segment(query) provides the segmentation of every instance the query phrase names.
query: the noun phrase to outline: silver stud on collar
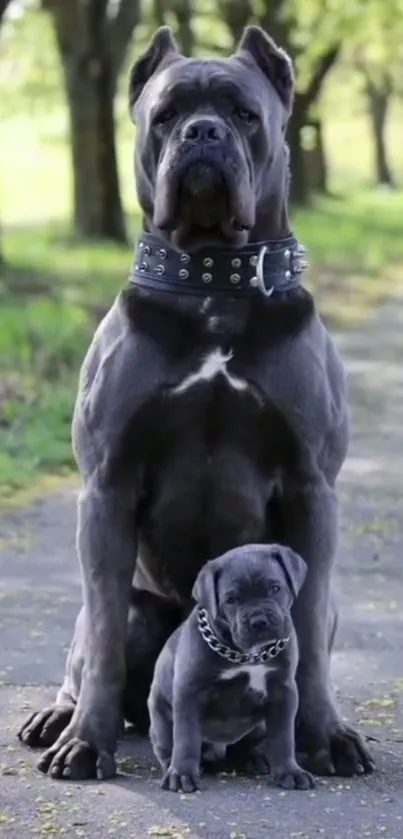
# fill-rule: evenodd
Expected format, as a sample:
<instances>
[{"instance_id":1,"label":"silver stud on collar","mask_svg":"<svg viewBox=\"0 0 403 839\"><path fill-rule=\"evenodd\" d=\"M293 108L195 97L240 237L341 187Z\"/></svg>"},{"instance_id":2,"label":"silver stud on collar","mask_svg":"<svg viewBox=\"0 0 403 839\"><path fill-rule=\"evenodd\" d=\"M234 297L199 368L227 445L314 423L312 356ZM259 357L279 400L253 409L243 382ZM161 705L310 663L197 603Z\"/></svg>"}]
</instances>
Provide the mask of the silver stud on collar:
<instances>
[{"instance_id":1,"label":"silver stud on collar","mask_svg":"<svg viewBox=\"0 0 403 839\"><path fill-rule=\"evenodd\" d=\"M254 276L250 278L249 283L252 287L257 287L259 283L257 276Z\"/></svg>"},{"instance_id":2,"label":"silver stud on collar","mask_svg":"<svg viewBox=\"0 0 403 839\"><path fill-rule=\"evenodd\" d=\"M151 247L147 245L145 245L143 249L144 254L147 255L147 256L151 254Z\"/></svg>"},{"instance_id":3,"label":"silver stud on collar","mask_svg":"<svg viewBox=\"0 0 403 839\"><path fill-rule=\"evenodd\" d=\"M252 255L249 260L249 264L254 267L256 266L258 261L258 256L256 255Z\"/></svg>"},{"instance_id":4,"label":"silver stud on collar","mask_svg":"<svg viewBox=\"0 0 403 839\"><path fill-rule=\"evenodd\" d=\"M290 270L287 270L285 273L285 278L286 280L290 280L292 275Z\"/></svg>"},{"instance_id":5,"label":"silver stud on collar","mask_svg":"<svg viewBox=\"0 0 403 839\"><path fill-rule=\"evenodd\" d=\"M287 248L284 252L284 258L287 263L290 261L291 253L292 252L288 249Z\"/></svg>"},{"instance_id":6,"label":"silver stud on collar","mask_svg":"<svg viewBox=\"0 0 403 839\"><path fill-rule=\"evenodd\" d=\"M214 264L214 260L210 257L207 257L203 259L203 266L207 268L211 268L213 265Z\"/></svg>"},{"instance_id":7,"label":"silver stud on collar","mask_svg":"<svg viewBox=\"0 0 403 839\"><path fill-rule=\"evenodd\" d=\"M241 276L237 273L234 273L230 275L230 282L234 284L238 284L240 281L241 280Z\"/></svg>"},{"instance_id":8,"label":"silver stud on collar","mask_svg":"<svg viewBox=\"0 0 403 839\"><path fill-rule=\"evenodd\" d=\"M240 268L242 263L241 264L241 259L238 257L237 257L233 259L232 258L231 265L234 268Z\"/></svg>"},{"instance_id":9,"label":"silver stud on collar","mask_svg":"<svg viewBox=\"0 0 403 839\"><path fill-rule=\"evenodd\" d=\"M161 276L164 273L165 269L163 265L158 265L157 267L156 265L155 271L157 274Z\"/></svg>"},{"instance_id":10,"label":"silver stud on collar","mask_svg":"<svg viewBox=\"0 0 403 839\"><path fill-rule=\"evenodd\" d=\"M180 257L180 261L183 263L187 263L190 261L190 257L189 254L185 253L181 253Z\"/></svg>"},{"instance_id":11,"label":"silver stud on collar","mask_svg":"<svg viewBox=\"0 0 403 839\"><path fill-rule=\"evenodd\" d=\"M209 283L212 281L213 277L211 273L207 272L202 274L202 281L205 283Z\"/></svg>"},{"instance_id":12,"label":"silver stud on collar","mask_svg":"<svg viewBox=\"0 0 403 839\"><path fill-rule=\"evenodd\" d=\"M139 270L143 272L147 270L148 268L148 263L147 263L143 261L139 265Z\"/></svg>"},{"instance_id":13,"label":"silver stud on collar","mask_svg":"<svg viewBox=\"0 0 403 839\"><path fill-rule=\"evenodd\" d=\"M158 253L159 258L163 260L165 260L167 256L167 252L166 249L162 248L161 248Z\"/></svg>"},{"instance_id":14,"label":"silver stud on collar","mask_svg":"<svg viewBox=\"0 0 403 839\"><path fill-rule=\"evenodd\" d=\"M182 279L186 279L189 275L189 271L186 269L180 269L179 273L179 277Z\"/></svg>"}]
</instances>

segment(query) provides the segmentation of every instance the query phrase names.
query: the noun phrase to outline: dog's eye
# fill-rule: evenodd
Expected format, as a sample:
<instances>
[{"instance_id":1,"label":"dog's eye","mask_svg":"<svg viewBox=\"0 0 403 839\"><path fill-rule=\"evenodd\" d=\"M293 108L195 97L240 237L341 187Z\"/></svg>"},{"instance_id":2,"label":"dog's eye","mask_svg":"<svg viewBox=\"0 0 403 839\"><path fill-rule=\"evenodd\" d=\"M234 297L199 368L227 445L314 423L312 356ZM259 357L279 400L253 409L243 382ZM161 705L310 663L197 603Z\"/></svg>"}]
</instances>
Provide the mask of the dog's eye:
<instances>
[{"instance_id":1,"label":"dog's eye","mask_svg":"<svg viewBox=\"0 0 403 839\"><path fill-rule=\"evenodd\" d=\"M234 115L244 122L250 124L258 120L258 116L253 112L244 107L236 106L233 110Z\"/></svg>"},{"instance_id":2,"label":"dog's eye","mask_svg":"<svg viewBox=\"0 0 403 839\"><path fill-rule=\"evenodd\" d=\"M176 109L172 107L168 107L158 113L157 113L154 119L154 124L158 126L164 125L171 121L177 114Z\"/></svg>"},{"instance_id":3,"label":"dog's eye","mask_svg":"<svg viewBox=\"0 0 403 839\"><path fill-rule=\"evenodd\" d=\"M280 586L277 584L272 584L271 587L271 592L275 594L280 592Z\"/></svg>"},{"instance_id":4,"label":"dog's eye","mask_svg":"<svg viewBox=\"0 0 403 839\"><path fill-rule=\"evenodd\" d=\"M233 594L228 594L226 597L225 601L227 605L235 605L236 603L236 596Z\"/></svg>"}]
</instances>

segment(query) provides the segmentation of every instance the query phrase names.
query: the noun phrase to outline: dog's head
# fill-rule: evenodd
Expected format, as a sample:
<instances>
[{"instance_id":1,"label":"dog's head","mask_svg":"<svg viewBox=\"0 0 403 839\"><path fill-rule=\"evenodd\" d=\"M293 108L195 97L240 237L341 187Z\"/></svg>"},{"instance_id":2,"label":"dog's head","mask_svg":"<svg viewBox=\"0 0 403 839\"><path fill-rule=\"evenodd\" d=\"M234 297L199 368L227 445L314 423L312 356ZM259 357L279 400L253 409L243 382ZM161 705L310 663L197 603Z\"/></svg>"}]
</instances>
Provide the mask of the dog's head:
<instances>
[{"instance_id":1,"label":"dog's head","mask_svg":"<svg viewBox=\"0 0 403 839\"><path fill-rule=\"evenodd\" d=\"M190 251L208 245L242 247L249 238L260 213L284 191L284 173L287 169L284 134L292 103L293 75L290 59L260 28L251 26L246 29L234 55L227 59L186 58L179 53L171 29L162 26L155 34L145 53L139 57L131 71L129 93L131 114L137 128L135 164L137 191L149 230L161 236L175 248Z\"/></svg>"},{"instance_id":2,"label":"dog's head","mask_svg":"<svg viewBox=\"0 0 403 839\"><path fill-rule=\"evenodd\" d=\"M193 597L199 605L206 609L213 624L229 632L235 645L244 651L252 650L288 636L292 628L291 607L304 581L307 569L304 560L289 548L278 545L251 544L232 550L220 557L209 562L201 569L194 586Z\"/></svg>"}]
</instances>

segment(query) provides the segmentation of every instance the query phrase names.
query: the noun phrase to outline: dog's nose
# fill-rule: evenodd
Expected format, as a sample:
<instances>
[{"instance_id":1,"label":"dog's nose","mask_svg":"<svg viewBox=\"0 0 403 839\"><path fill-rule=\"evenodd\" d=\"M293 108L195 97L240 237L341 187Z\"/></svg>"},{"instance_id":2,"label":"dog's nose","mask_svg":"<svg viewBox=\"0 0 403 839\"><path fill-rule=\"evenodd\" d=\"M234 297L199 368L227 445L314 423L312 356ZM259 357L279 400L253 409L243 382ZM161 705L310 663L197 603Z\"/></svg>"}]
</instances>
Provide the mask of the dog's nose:
<instances>
[{"instance_id":1,"label":"dog's nose","mask_svg":"<svg viewBox=\"0 0 403 839\"><path fill-rule=\"evenodd\" d=\"M266 616L262 615L256 615L251 617L250 622L252 629L257 632L264 631L268 626L268 620Z\"/></svg>"},{"instance_id":2,"label":"dog's nose","mask_svg":"<svg viewBox=\"0 0 403 839\"><path fill-rule=\"evenodd\" d=\"M201 118L199 119L194 119L185 125L183 131L183 139L189 141L196 143L205 143L212 144L226 141L227 132L224 125L221 125L220 123L208 118Z\"/></svg>"}]
</instances>

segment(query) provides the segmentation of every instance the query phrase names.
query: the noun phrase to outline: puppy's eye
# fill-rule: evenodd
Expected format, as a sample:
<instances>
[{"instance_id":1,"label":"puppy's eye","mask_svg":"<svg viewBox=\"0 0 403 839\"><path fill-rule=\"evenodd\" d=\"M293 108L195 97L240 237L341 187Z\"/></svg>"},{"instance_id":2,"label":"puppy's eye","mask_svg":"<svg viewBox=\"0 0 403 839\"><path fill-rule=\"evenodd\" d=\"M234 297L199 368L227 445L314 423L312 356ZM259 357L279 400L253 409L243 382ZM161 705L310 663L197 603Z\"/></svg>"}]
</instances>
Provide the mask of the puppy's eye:
<instances>
[{"instance_id":1,"label":"puppy's eye","mask_svg":"<svg viewBox=\"0 0 403 839\"><path fill-rule=\"evenodd\" d=\"M273 584L272 583L271 588L272 593L276 593L275 594L280 592L281 588L278 584Z\"/></svg>"},{"instance_id":2,"label":"puppy's eye","mask_svg":"<svg viewBox=\"0 0 403 839\"><path fill-rule=\"evenodd\" d=\"M233 110L234 115L244 122L250 124L255 123L258 119L258 115L244 107L235 106Z\"/></svg>"},{"instance_id":3,"label":"puppy's eye","mask_svg":"<svg viewBox=\"0 0 403 839\"><path fill-rule=\"evenodd\" d=\"M226 604L231 606L236 604L236 597L234 594L231 594L227 595L225 600Z\"/></svg>"},{"instance_id":4,"label":"puppy's eye","mask_svg":"<svg viewBox=\"0 0 403 839\"><path fill-rule=\"evenodd\" d=\"M172 107L168 107L158 113L157 113L154 119L154 124L158 126L164 125L171 121L177 114L176 109Z\"/></svg>"}]
</instances>

